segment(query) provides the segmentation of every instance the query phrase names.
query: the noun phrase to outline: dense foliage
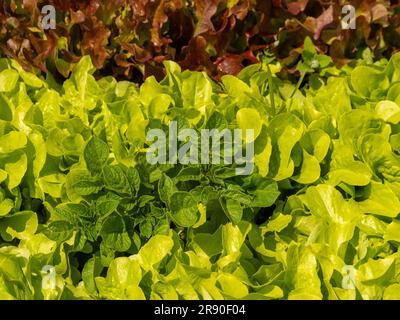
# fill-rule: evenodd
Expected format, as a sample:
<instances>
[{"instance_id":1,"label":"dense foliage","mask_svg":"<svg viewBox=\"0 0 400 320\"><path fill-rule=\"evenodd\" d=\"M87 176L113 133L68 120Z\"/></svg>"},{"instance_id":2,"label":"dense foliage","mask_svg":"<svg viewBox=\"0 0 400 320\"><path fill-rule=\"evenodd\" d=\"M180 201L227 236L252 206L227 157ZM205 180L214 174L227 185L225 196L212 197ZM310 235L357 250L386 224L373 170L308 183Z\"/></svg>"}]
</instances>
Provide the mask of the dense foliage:
<instances>
[{"instance_id":1,"label":"dense foliage","mask_svg":"<svg viewBox=\"0 0 400 320\"><path fill-rule=\"evenodd\" d=\"M82 56L90 55L99 75L111 75L119 79L126 79L141 82L150 75L155 75L160 81L166 73L161 61L172 60L178 62L184 69L197 70L206 70L210 76L218 79L225 74L237 74L244 66L258 62L257 56L260 50L268 48L285 68L282 73L289 75L297 70L292 69L298 61L306 36L312 36L319 51L330 55L338 67L345 64L351 59L360 58L368 47L376 58L389 57L400 44L399 32L400 18L398 1L353 0L349 1L305 0L292 1L270 0L178 0L174 1L160 0L48 0L3 0L0 9L0 43L2 53L11 58L17 59L24 68L30 70L33 66L45 71L49 70L60 79L68 78L73 67ZM41 10L45 4L54 4L57 14L56 30L43 30L41 23L43 17ZM341 21L345 16L341 10L345 4L354 5L356 30L342 30Z\"/></svg>"},{"instance_id":2,"label":"dense foliage","mask_svg":"<svg viewBox=\"0 0 400 320\"><path fill-rule=\"evenodd\" d=\"M91 60L87 55L75 66L71 77L60 86L50 75L45 79L27 72L14 60L0 59L0 298L35 299L143 299L201 299L244 298L267 299L361 299L399 298L400 182L400 55L371 64L368 60L359 61L355 67L336 69L329 58L319 54L307 39L300 69L310 74L303 88L276 77L281 67L265 62L248 66L236 76L224 75L220 83L215 82L204 72L182 71L177 63L165 61L166 76L161 82L150 76L141 86L107 76L96 81ZM242 143L255 142L254 171L248 176L237 176L234 165L180 164L149 164L145 156L150 144L146 137L148 129L167 129L172 120L181 128L208 129L238 128L255 130L254 140ZM56 288L42 286L43 267L47 265L56 266ZM344 285L349 269L355 276L349 286Z\"/></svg>"}]
</instances>

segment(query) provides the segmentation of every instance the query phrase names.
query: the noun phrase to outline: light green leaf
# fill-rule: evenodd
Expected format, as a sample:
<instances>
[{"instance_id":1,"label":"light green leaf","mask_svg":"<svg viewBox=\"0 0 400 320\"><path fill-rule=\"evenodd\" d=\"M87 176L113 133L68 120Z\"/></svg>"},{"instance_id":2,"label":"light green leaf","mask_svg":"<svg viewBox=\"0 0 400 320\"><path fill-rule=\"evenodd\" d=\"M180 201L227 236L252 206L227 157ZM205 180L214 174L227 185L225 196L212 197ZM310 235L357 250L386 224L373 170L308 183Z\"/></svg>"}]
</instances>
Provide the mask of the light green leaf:
<instances>
[{"instance_id":1,"label":"light green leaf","mask_svg":"<svg viewBox=\"0 0 400 320\"><path fill-rule=\"evenodd\" d=\"M302 163L300 169L300 171L298 175L292 177L292 179L299 183L304 184L310 184L316 181L320 176L320 167L318 159L311 155L306 151L303 148L302 153Z\"/></svg>"},{"instance_id":2,"label":"light green leaf","mask_svg":"<svg viewBox=\"0 0 400 320\"><path fill-rule=\"evenodd\" d=\"M279 232L286 228L292 220L292 216L290 215L285 215L281 213L280 213L273 219L268 221L267 225L265 228L265 232Z\"/></svg>"},{"instance_id":3,"label":"light green leaf","mask_svg":"<svg viewBox=\"0 0 400 320\"><path fill-rule=\"evenodd\" d=\"M0 201L0 216L4 216L10 213L11 211L14 207L14 202L10 199L5 199L2 201Z\"/></svg>"},{"instance_id":4,"label":"light green leaf","mask_svg":"<svg viewBox=\"0 0 400 320\"><path fill-rule=\"evenodd\" d=\"M18 81L19 77L19 75L17 71L11 69L7 69L0 72L0 92L8 92L12 91L15 87Z\"/></svg>"},{"instance_id":5,"label":"light green leaf","mask_svg":"<svg viewBox=\"0 0 400 320\"><path fill-rule=\"evenodd\" d=\"M248 293L248 287L233 275L231 274L230 274L223 273L218 276L218 283L219 283L224 294L235 299L239 299L245 297Z\"/></svg>"},{"instance_id":6,"label":"light green leaf","mask_svg":"<svg viewBox=\"0 0 400 320\"><path fill-rule=\"evenodd\" d=\"M263 125L260 133L254 143L254 152L255 150L254 162L258 169L260 175L264 177L268 174L269 170L269 166L272 149L272 142L269 136L267 130L267 126Z\"/></svg>"},{"instance_id":7,"label":"light green leaf","mask_svg":"<svg viewBox=\"0 0 400 320\"><path fill-rule=\"evenodd\" d=\"M226 91L228 95L234 98L246 98L246 94L250 94L251 93L251 89L250 88L246 83L239 79L231 75L224 75L222 78L222 82Z\"/></svg>"},{"instance_id":8,"label":"light green leaf","mask_svg":"<svg viewBox=\"0 0 400 320\"><path fill-rule=\"evenodd\" d=\"M0 220L0 233L3 239L7 241L10 241L15 238L20 239L27 239L35 233L37 229L38 225L38 219L36 213L29 211L23 211L7 216Z\"/></svg>"},{"instance_id":9,"label":"light green leaf","mask_svg":"<svg viewBox=\"0 0 400 320\"><path fill-rule=\"evenodd\" d=\"M212 104L212 85L210 80L205 73L199 72L194 72L183 78L182 83L182 95L184 107L189 108L194 108L201 111L205 111L205 109L208 105Z\"/></svg>"},{"instance_id":10,"label":"light green leaf","mask_svg":"<svg viewBox=\"0 0 400 320\"><path fill-rule=\"evenodd\" d=\"M64 185L65 181L65 175L64 175L60 173L56 173L58 174L47 175L42 177L38 179L38 184L43 192L55 198L60 198L62 194L62 189Z\"/></svg>"},{"instance_id":11,"label":"light green leaf","mask_svg":"<svg viewBox=\"0 0 400 320\"><path fill-rule=\"evenodd\" d=\"M389 83L388 79L384 73L380 71L369 66L358 66L352 71L351 76L351 84L355 91L363 97L369 97L374 90L378 88L386 89L388 87Z\"/></svg>"},{"instance_id":12,"label":"light green leaf","mask_svg":"<svg viewBox=\"0 0 400 320\"><path fill-rule=\"evenodd\" d=\"M332 116L336 119L339 119L341 115L348 111L352 110L350 99L348 92L347 81L345 78L334 77L330 77L328 80L327 85L321 88L317 91L316 95L313 99L313 102L317 110L324 113Z\"/></svg>"},{"instance_id":13,"label":"light green leaf","mask_svg":"<svg viewBox=\"0 0 400 320\"><path fill-rule=\"evenodd\" d=\"M386 101L381 101L376 105L375 110L379 117L385 121L396 124L400 121L400 108L396 103L391 101L385 100Z\"/></svg>"},{"instance_id":14,"label":"light green leaf","mask_svg":"<svg viewBox=\"0 0 400 320\"><path fill-rule=\"evenodd\" d=\"M261 131L262 127L262 121L259 113L257 110L250 108L243 108L238 111L236 115L236 119L238 123L240 129L242 129L243 139L246 143L250 143L254 141L259 135ZM245 130L253 130L253 137L247 135Z\"/></svg>"},{"instance_id":15,"label":"light green leaf","mask_svg":"<svg viewBox=\"0 0 400 320\"><path fill-rule=\"evenodd\" d=\"M6 158L4 169L8 175L8 188L11 190L20 185L21 182L26 173L27 169L28 162L26 154L21 151L16 151Z\"/></svg>"},{"instance_id":16,"label":"light green leaf","mask_svg":"<svg viewBox=\"0 0 400 320\"><path fill-rule=\"evenodd\" d=\"M139 251L138 255L143 261L145 267L150 268L159 263L170 253L174 245L173 239L169 236L159 235L155 235L145 244L142 247Z\"/></svg>"},{"instance_id":17,"label":"light green leaf","mask_svg":"<svg viewBox=\"0 0 400 320\"><path fill-rule=\"evenodd\" d=\"M375 214L395 218L400 212L400 202L396 195L390 187L391 186L380 183L371 182L370 186L366 192L368 197L366 200L360 202L359 205L361 210L366 213L371 213Z\"/></svg>"},{"instance_id":18,"label":"light green leaf","mask_svg":"<svg viewBox=\"0 0 400 320\"><path fill-rule=\"evenodd\" d=\"M370 259L365 263L361 265L358 269L358 273L360 277L360 281L366 285L375 284L384 284L389 282L392 278L392 273L394 266L395 260L391 257L386 257L388 258L380 259L376 260Z\"/></svg>"},{"instance_id":19,"label":"light green leaf","mask_svg":"<svg viewBox=\"0 0 400 320\"><path fill-rule=\"evenodd\" d=\"M387 227L384 236L385 241L395 241L400 242L400 221L396 220L393 220Z\"/></svg>"},{"instance_id":20,"label":"light green leaf","mask_svg":"<svg viewBox=\"0 0 400 320\"><path fill-rule=\"evenodd\" d=\"M294 289L290 291L288 299L295 299L299 300L304 299L322 299L321 286L321 282L318 276L317 269L317 259L309 247L301 246L293 243L288 247L287 258L287 271L285 277L285 281Z\"/></svg>"},{"instance_id":21,"label":"light green leaf","mask_svg":"<svg viewBox=\"0 0 400 320\"><path fill-rule=\"evenodd\" d=\"M8 176L7 172L1 169L0 170L0 183L1 183L6 180Z\"/></svg>"},{"instance_id":22,"label":"light green leaf","mask_svg":"<svg viewBox=\"0 0 400 320\"><path fill-rule=\"evenodd\" d=\"M313 155L319 162L323 161L327 154L329 150L330 144L330 139L329 135L320 129L316 129L308 131L302 138L301 143L302 147L311 155Z\"/></svg>"},{"instance_id":23,"label":"light green leaf","mask_svg":"<svg viewBox=\"0 0 400 320\"><path fill-rule=\"evenodd\" d=\"M390 285L391 286L386 287L383 294L383 300L400 300L400 284L396 284L398 283Z\"/></svg>"},{"instance_id":24,"label":"light green leaf","mask_svg":"<svg viewBox=\"0 0 400 320\"><path fill-rule=\"evenodd\" d=\"M300 140L304 132L304 124L295 115L288 113L277 115L270 123L269 128L273 146L270 163L270 170L269 174L277 181L285 179L291 176L294 171L294 163L291 157L291 152L296 143Z\"/></svg>"},{"instance_id":25,"label":"light green leaf","mask_svg":"<svg viewBox=\"0 0 400 320\"><path fill-rule=\"evenodd\" d=\"M21 149L25 147L27 143L27 139L26 135L20 132L15 131L11 131L10 133L0 136L0 154L7 154L19 149Z\"/></svg>"}]
</instances>

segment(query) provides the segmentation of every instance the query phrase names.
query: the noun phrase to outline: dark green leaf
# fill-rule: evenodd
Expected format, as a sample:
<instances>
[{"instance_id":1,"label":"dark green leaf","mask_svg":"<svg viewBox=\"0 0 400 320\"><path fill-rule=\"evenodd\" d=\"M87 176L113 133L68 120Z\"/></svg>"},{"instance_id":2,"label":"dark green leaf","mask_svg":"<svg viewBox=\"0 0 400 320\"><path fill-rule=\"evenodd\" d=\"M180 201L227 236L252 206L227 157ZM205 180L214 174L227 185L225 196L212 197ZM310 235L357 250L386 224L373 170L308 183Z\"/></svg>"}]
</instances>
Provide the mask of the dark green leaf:
<instances>
[{"instance_id":1,"label":"dark green leaf","mask_svg":"<svg viewBox=\"0 0 400 320\"><path fill-rule=\"evenodd\" d=\"M43 230L43 233L50 239L54 241L61 242L68 240L72 235L73 229L73 227L69 222L65 221L53 221L47 228Z\"/></svg>"},{"instance_id":2,"label":"dark green leaf","mask_svg":"<svg viewBox=\"0 0 400 320\"><path fill-rule=\"evenodd\" d=\"M197 207L197 203L191 194L187 192L176 192L171 196L170 201L170 207L172 215L172 219L179 225L183 227L189 227L193 225L198 221L199 215Z\"/></svg>"},{"instance_id":3,"label":"dark green leaf","mask_svg":"<svg viewBox=\"0 0 400 320\"><path fill-rule=\"evenodd\" d=\"M102 140L96 137L92 137L87 144L84 150L84 158L88 169L92 174L96 174L100 173L108 158L109 150L107 144Z\"/></svg>"}]
</instances>

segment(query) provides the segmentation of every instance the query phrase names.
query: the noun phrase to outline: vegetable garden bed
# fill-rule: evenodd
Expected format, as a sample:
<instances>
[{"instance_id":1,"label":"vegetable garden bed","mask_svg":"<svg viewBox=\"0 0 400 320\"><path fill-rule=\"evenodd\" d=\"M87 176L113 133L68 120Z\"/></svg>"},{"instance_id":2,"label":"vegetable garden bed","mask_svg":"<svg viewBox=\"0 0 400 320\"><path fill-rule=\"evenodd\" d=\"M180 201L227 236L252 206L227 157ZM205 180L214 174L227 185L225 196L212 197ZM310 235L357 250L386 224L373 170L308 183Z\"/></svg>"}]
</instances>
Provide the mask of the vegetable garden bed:
<instances>
[{"instance_id":1,"label":"vegetable garden bed","mask_svg":"<svg viewBox=\"0 0 400 320\"><path fill-rule=\"evenodd\" d=\"M42 17L40 7L45 1L4 0L0 14L0 299L135 299L261 299L400 299L400 55L397 51L399 10L395 1L349 1L357 10L354 18L358 29L341 29L341 2L329 4L323 1L209 1L206 7L203 1L49 1L58 14L53 20ZM43 20L56 27L44 31Z\"/></svg>"},{"instance_id":2,"label":"vegetable garden bed","mask_svg":"<svg viewBox=\"0 0 400 320\"><path fill-rule=\"evenodd\" d=\"M107 77L96 81L92 75L94 70L89 57L82 58L71 76L61 87L50 78L45 80L25 71L14 61L2 59L0 77L0 233L2 241L0 251L0 298L23 299L221 299L228 298L283 299L356 299L399 298L399 261L400 223L397 218L400 208L399 103L400 55L394 55L391 60L368 64L361 62L353 68L333 69L325 84L314 72L302 89L276 77L279 66L263 63L247 67L237 76L223 76L221 83L213 82L205 73L184 71L173 61L164 62L169 74L159 83L151 76L141 86ZM238 175L235 170L240 164L215 164L149 163L147 157L151 143L145 135L149 129L167 130L172 120L181 129L251 129L254 133L253 139L243 136L241 143L254 145L253 169L250 174ZM316 60L326 59L316 54L309 42L309 51ZM179 148L187 141L181 138Z\"/></svg>"}]
</instances>

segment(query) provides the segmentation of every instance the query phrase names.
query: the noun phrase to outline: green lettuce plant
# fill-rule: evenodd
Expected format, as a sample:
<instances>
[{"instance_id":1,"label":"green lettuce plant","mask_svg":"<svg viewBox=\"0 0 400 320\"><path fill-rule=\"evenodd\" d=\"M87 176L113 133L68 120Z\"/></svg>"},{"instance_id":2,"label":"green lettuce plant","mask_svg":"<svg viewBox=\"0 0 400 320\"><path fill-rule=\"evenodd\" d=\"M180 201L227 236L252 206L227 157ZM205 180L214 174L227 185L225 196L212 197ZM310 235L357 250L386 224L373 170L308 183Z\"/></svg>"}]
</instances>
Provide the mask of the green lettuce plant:
<instances>
[{"instance_id":1,"label":"green lettuce plant","mask_svg":"<svg viewBox=\"0 0 400 320\"><path fill-rule=\"evenodd\" d=\"M400 241L398 214L400 210L399 104L400 55L394 55L391 60L368 64L361 61L357 66L328 76L312 73L303 87L283 81L276 76L277 68L267 62L245 68L236 76L224 76L219 84L213 81L203 72L182 71L175 62L165 62L167 76L160 82L150 76L141 86L107 77L96 80L90 58L84 57L61 87L50 77L42 79L24 71L15 61L0 59L0 298L9 299L384 299L399 298L398 246ZM255 137L251 142L244 135L242 144L254 143L254 169L251 174L237 176L235 164L151 164L145 159L152 142L147 140L146 131L153 129L167 130L171 121L176 121L180 129L252 129ZM54 267L54 278L49 286L43 285L50 275L45 273L45 265Z\"/></svg>"}]
</instances>

